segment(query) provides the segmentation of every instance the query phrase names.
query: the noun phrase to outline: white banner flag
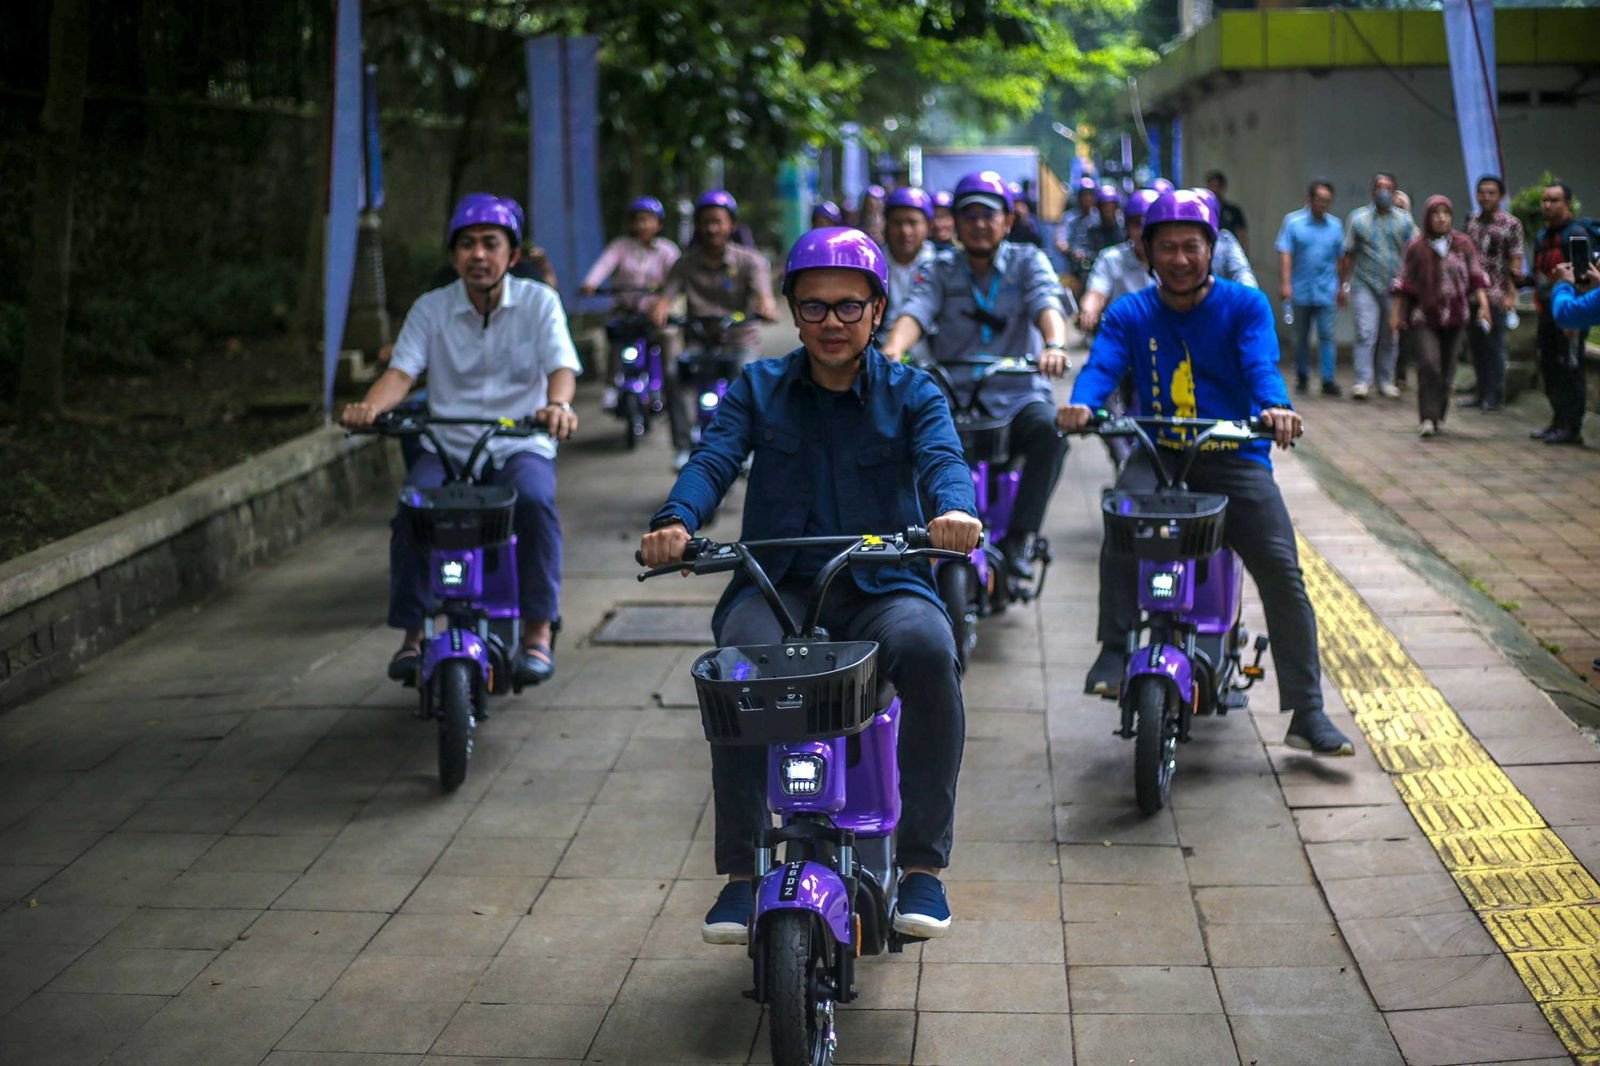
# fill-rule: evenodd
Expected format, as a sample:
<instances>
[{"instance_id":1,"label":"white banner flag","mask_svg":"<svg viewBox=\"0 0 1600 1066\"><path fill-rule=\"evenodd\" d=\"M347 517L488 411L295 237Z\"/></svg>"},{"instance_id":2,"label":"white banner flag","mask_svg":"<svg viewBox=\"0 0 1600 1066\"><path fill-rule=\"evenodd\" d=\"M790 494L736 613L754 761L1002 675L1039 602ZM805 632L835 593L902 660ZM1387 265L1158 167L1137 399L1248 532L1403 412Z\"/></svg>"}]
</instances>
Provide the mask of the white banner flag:
<instances>
[{"instance_id":1,"label":"white banner flag","mask_svg":"<svg viewBox=\"0 0 1600 1066\"><path fill-rule=\"evenodd\" d=\"M1467 185L1466 205L1474 205L1476 184L1484 175L1494 175L1506 181L1500 150L1495 63L1494 8L1491 0L1442 0L1457 118Z\"/></svg>"}]
</instances>

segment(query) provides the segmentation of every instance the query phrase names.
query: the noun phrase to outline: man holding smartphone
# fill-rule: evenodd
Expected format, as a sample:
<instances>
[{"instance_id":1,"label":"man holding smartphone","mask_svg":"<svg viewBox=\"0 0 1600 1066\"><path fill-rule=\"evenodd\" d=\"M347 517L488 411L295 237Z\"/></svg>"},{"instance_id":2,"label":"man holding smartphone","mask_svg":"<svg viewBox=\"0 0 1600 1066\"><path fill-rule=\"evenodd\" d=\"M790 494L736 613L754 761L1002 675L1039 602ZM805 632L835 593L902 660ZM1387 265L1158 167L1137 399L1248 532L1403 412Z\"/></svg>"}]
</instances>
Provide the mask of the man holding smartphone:
<instances>
[{"instance_id":1,"label":"man holding smartphone","mask_svg":"<svg viewBox=\"0 0 1600 1066\"><path fill-rule=\"evenodd\" d=\"M1535 245L1538 318L1537 342L1541 376L1552 410L1552 422L1546 429L1532 433L1531 437L1551 445L1582 444L1581 428L1587 399L1583 350L1588 330L1563 330L1554 318L1552 292L1558 267L1571 261L1574 252L1584 260L1574 264L1574 269L1586 272L1593 255L1587 229L1572 215L1572 189L1563 181L1553 181L1542 190L1541 209L1545 224Z\"/></svg>"}]
</instances>

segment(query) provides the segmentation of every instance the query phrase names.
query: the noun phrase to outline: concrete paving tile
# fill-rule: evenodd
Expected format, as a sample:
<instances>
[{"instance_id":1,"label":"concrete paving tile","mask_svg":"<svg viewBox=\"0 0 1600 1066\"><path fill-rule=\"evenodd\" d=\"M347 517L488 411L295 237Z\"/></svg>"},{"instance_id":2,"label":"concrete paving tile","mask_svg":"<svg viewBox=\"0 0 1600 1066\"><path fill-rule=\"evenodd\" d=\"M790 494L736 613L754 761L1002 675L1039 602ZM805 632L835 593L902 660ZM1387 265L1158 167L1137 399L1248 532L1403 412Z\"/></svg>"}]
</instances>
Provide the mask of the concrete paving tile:
<instances>
[{"instance_id":1,"label":"concrete paving tile","mask_svg":"<svg viewBox=\"0 0 1600 1066\"><path fill-rule=\"evenodd\" d=\"M1358 972L1352 966L1324 967L1293 966L1289 967L1233 968L1216 970L1216 979L1228 1014L1362 1013L1376 1010Z\"/></svg>"},{"instance_id":2,"label":"concrete paving tile","mask_svg":"<svg viewBox=\"0 0 1600 1066\"><path fill-rule=\"evenodd\" d=\"M1398 795L1388 776L1380 771L1349 773L1341 778L1312 783L1283 783L1283 801L1291 808L1382 805L1396 802ZM1339 771L1329 771L1331 776Z\"/></svg>"},{"instance_id":3,"label":"concrete paving tile","mask_svg":"<svg viewBox=\"0 0 1600 1066\"><path fill-rule=\"evenodd\" d=\"M1055 809L1058 841L1062 843L1085 844L1102 844L1107 841L1113 844L1167 845L1179 843L1171 809L1164 809L1152 816L1145 816L1131 805L1111 806L1076 804L1059 805Z\"/></svg>"},{"instance_id":4,"label":"concrete paving tile","mask_svg":"<svg viewBox=\"0 0 1600 1066\"><path fill-rule=\"evenodd\" d=\"M354 953L341 953L259 950L242 950L243 945L237 945L220 955L200 973L191 986L191 991L207 990L244 995L309 1001L323 996L352 962Z\"/></svg>"},{"instance_id":5,"label":"concrete paving tile","mask_svg":"<svg viewBox=\"0 0 1600 1066\"><path fill-rule=\"evenodd\" d=\"M1506 767L1507 774L1551 826L1594 824L1600 814L1600 764L1569 764L1565 765L1536 765Z\"/></svg>"},{"instance_id":6,"label":"concrete paving tile","mask_svg":"<svg viewBox=\"0 0 1600 1066\"><path fill-rule=\"evenodd\" d=\"M933 1013L919 1016L913 1063L943 1066L990 1066L997 1062L1019 1062L1069 1066L1073 1063L1073 1024L1066 1014L1021 1015L1008 1013ZM1086 1054L1080 1060L1086 1063L1109 1061Z\"/></svg>"},{"instance_id":7,"label":"concrete paving tile","mask_svg":"<svg viewBox=\"0 0 1600 1066\"><path fill-rule=\"evenodd\" d=\"M863 958L857 966L857 999L840 1010L861 1013L875 1013L886 1010L910 1010L916 1007L921 974L919 966L899 964L890 955Z\"/></svg>"},{"instance_id":8,"label":"concrete paving tile","mask_svg":"<svg viewBox=\"0 0 1600 1066\"><path fill-rule=\"evenodd\" d=\"M146 905L183 908L265 909L295 880L295 875L285 872L203 872L189 871L148 893L143 901Z\"/></svg>"},{"instance_id":9,"label":"concrete paving tile","mask_svg":"<svg viewBox=\"0 0 1600 1066\"><path fill-rule=\"evenodd\" d=\"M150 995L177 995L215 956L215 950L115 948L102 945L92 948L58 976L48 987L51 992Z\"/></svg>"},{"instance_id":10,"label":"concrete paving tile","mask_svg":"<svg viewBox=\"0 0 1600 1066\"><path fill-rule=\"evenodd\" d=\"M0 946L0 1018L46 985L83 953L84 949L76 947L29 945ZM0 1037L0 1046L5 1041Z\"/></svg>"},{"instance_id":11,"label":"concrete paving tile","mask_svg":"<svg viewBox=\"0 0 1600 1066\"><path fill-rule=\"evenodd\" d=\"M614 838L586 836L582 829L565 850L554 873L561 878L599 878L617 869L619 853L625 854L628 873L672 879L682 867L689 848L689 839L652 838L630 841L624 845Z\"/></svg>"},{"instance_id":12,"label":"concrete paving tile","mask_svg":"<svg viewBox=\"0 0 1600 1066\"><path fill-rule=\"evenodd\" d=\"M1195 898L1201 914L1208 924L1287 924L1300 925L1325 921L1328 917L1328 910L1318 889L1312 886L1221 886L1200 888L1195 891Z\"/></svg>"},{"instance_id":13,"label":"concrete paving tile","mask_svg":"<svg viewBox=\"0 0 1600 1066\"><path fill-rule=\"evenodd\" d=\"M983 964L924 962L916 1003L919 1012L939 1011L1016 1012L1031 1014L1066 1012L1068 1008L1066 972L1060 965L1015 964L999 966Z\"/></svg>"},{"instance_id":14,"label":"concrete paving tile","mask_svg":"<svg viewBox=\"0 0 1600 1066\"><path fill-rule=\"evenodd\" d=\"M858 1010L852 1005L841 1010L835 1024L840 1044L834 1060L842 1066L853 1064L877 1064L881 1066L903 1066L913 1060L917 1018L912 1010ZM755 1051L751 1058L752 1063L771 1063L770 1037L764 1020L755 1040Z\"/></svg>"},{"instance_id":15,"label":"concrete paving tile","mask_svg":"<svg viewBox=\"0 0 1600 1066\"><path fill-rule=\"evenodd\" d=\"M309 873L301 877L272 903L273 909L287 910L338 911L369 911L392 913L397 910L421 881L421 875L409 874L396 875L368 873Z\"/></svg>"},{"instance_id":16,"label":"concrete paving tile","mask_svg":"<svg viewBox=\"0 0 1600 1066\"><path fill-rule=\"evenodd\" d=\"M480 975L487 969L491 961L489 956L426 957L422 956L363 956L356 958L326 993L326 999L380 1000L404 1003L415 1002L460 1003L467 999Z\"/></svg>"},{"instance_id":17,"label":"concrete paving tile","mask_svg":"<svg viewBox=\"0 0 1600 1066\"><path fill-rule=\"evenodd\" d=\"M459 837L536 837L566 839L575 834L589 808L576 804L549 804L529 805L516 800L500 799L491 797L478 804L459 830Z\"/></svg>"},{"instance_id":18,"label":"concrete paving tile","mask_svg":"<svg viewBox=\"0 0 1600 1066\"><path fill-rule=\"evenodd\" d=\"M265 912L241 934L232 950L242 952L276 952L353 955L362 950L387 920L386 914L370 912L329 912L270 910Z\"/></svg>"},{"instance_id":19,"label":"concrete paving tile","mask_svg":"<svg viewBox=\"0 0 1600 1066\"><path fill-rule=\"evenodd\" d=\"M217 841L218 836L210 834L153 833L118 830L105 835L81 857L79 861L113 863L131 867L188 868Z\"/></svg>"},{"instance_id":20,"label":"concrete paving tile","mask_svg":"<svg viewBox=\"0 0 1600 1066\"><path fill-rule=\"evenodd\" d=\"M565 841L540 838L472 838L458 837L443 852L432 872L451 876L486 876L547 877L553 873L566 847Z\"/></svg>"},{"instance_id":21,"label":"concrete paving tile","mask_svg":"<svg viewBox=\"0 0 1600 1066\"><path fill-rule=\"evenodd\" d=\"M1289 923L1225 924L1208 923L1204 928L1204 935L1211 964L1216 967L1331 966L1351 965L1352 958L1337 926L1330 920L1319 922Z\"/></svg>"},{"instance_id":22,"label":"concrete paving tile","mask_svg":"<svg viewBox=\"0 0 1600 1066\"><path fill-rule=\"evenodd\" d=\"M1467 904L1458 887L1448 874L1440 872L1330 881L1323 885L1328 905L1341 923L1355 918L1377 918L1437 914L1466 910Z\"/></svg>"},{"instance_id":23,"label":"concrete paving tile","mask_svg":"<svg viewBox=\"0 0 1600 1066\"><path fill-rule=\"evenodd\" d=\"M334 838L330 836L267 836L230 835L219 838L210 849L192 864L191 871L207 873L246 873L279 872L302 874L313 864Z\"/></svg>"},{"instance_id":24,"label":"concrete paving tile","mask_svg":"<svg viewBox=\"0 0 1600 1066\"><path fill-rule=\"evenodd\" d=\"M1072 966L1068 972L1074 1016L1101 1014L1213 1014L1221 1012L1222 1007L1211 971L1204 967L1144 966Z\"/></svg>"},{"instance_id":25,"label":"concrete paving tile","mask_svg":"<svg viewBox=\"0 0 1600 1066\"><path fill-rule=\"evenodd\" d=\"M1196 768L1186 767L1180 751L1179 767L1173 782L1171 803L1175 809L1194 808L1233 808L1258 805L1278 806L1285 802L1276 779L1271 773L1241 774L1228 772L1212 773L1193 772ZM1132 802L1130 783L1129 797Z\"/></svg>"},{"instance_id":26,"label":"concrete paving tile","mask_svg":"<svg viewBox=\"0 0 1600 1066\"><path fill-rule=\"evenodd\" d=\"M502 954L489 964L465 999L478 1003L537 1003L606 1006L612 1003L633 963L632 959L621 955L515 956Z\"/></svg>"},{"instance_id":27,"label":"concrete paving tile","mask_svg":"<svg viewBox=\"0 0 1600 1066\"><path fill-rule=\"evenodd\" d=\"M1490 1004L1524 1003L1530 1001L1528 990L1506 958L1498 953L1439 958L1383 960L1372 960L1362 963L1362 974L1380 1010L1393 1011Z\"/></svg>"},{"instance_id":28,"label":"concrete paving tile","mask_svg":"<svg viewBox=\"0 0 1600 1066\"><path fill-rule=\"evenodd\" d=\"M588 1050L606 1014L604 1007L589 1005L514 1003L498 1004L468 1003L461 1006L433 1047L438 1056L512 1056L522 1059L578 1059Z\"/></svg>"},{"instance_id":29,"label":"concrete paving tile","mask_svg":"<svg viewBox=\"0 0 1600 1066\"><path fill-rule=\"evenodd\" d=\"M429 956L494 955L506 941L518 921L516 917L443 914L401 914L391 917L365 950L371 955L420 955Z\"/></svg>"},{"instance_id":30,"label":"concrete paving tile","mask_svg":"<svg viewBox=\"0 0 1600 1066\"><path fill-rule=\"evenodd\" d=\"M381 1053L361 1053L274 1051L262 1062L261 1066L419 1066L426 1060L416 1055L396 1055Z\"/></svg>"},{"instance_id":31,"label":"concrete paving tile","mask_svg":"<svg viewBox=\"0 0 1600 1066\"><path fill-rule=\"evenodd\" d=\"M362 810L361 804L352 802L318 802L299 799L266 799L257 804L228 829L233 833L263 835L329 835L338 833Z\"/></svg>"},{"instance_id":32,"label":"concrete paving tile","mask_svg":"<svg viewBox=\"0 0 1600 1066\"><path fill-rule=\"evenodd\" d=\"M1022 805L983 803L967 803L963 782L963 800L957 806L955 837L960 841L993 842L1051 841L1055 839L1055 825L1050 802Z\"/></svg>"},{"instance_id":33,"label":"concrete paving tile","mask_svg":"<svg viewBox=\"0 0 1600 1066\"><path fill-rule=\"evenodd\" d=\"M1070 883L1124 884L1185 883L1188 879L1182 852L1178 847L1165 846L1073 845L1059 845L1061 880Z\"/></svg>"},{"instance_id":34,"label":"concrete paving tile","mask_svg":"<svg viewBox=\"0 0 1600 1066\"><path fill-rule=\"evenodd\" d=\"M1429 842L1421 837L1414 836L1398 839L1343 841L1307 844L1306 853L1322 882L1342 879L1437 873L1443 868L1437 853Z\"/></svg>"},{"instance_id":35,"label":"concrete paving tile","mask_svg":"<svg viewBox=\"0 0 1600 1066\"><path fill-rule=\"evenodd\" d=\"M1301 1015L1240 1015L1229 1019L1241 1061L1266 1066L1320 1066L1327 1063L1347 1063L1365 1066L1400 1066L1404 1062L1390 1034L1384 1015L1375 1012L1346 1014L1318 1012Z\"/></svg>"},{"instance_id":36,"label":"concrete paving tile","mask_svg":"<svg viewBox=\"0 0 1600 1066\"><path fill-rule=\"evenodd\" d=\"M974 662L969 664L963 683L964 691L975 694L970 698L975 707L1026 710L1043 710L1045 706L1044 670L1017 664Z\"/></svg>"},{"instance_id":37,"label":"concrete paving tile","mask_svg":"<svg viewBox=\"0 0 1600 1066\"><path fill-rule=\"evenodd\" d=\"M1057 884L1033 882L984 881L971 880L948 886L948 898L954 912L962 922L977 921L1059 922L1061 913L1060 889Z\"/></svg>"},{"instance_id":38,"label":"concrete paving tile","mask_svg":"<svg viewBox=\"0 0 1600 1066\"><path fill-rule=\"evenodd\" d=\"M1064 960L1061 922L1057 921L992 921L968 919L963 912L956 911L957 917L944 937L929 941L924 947L924 960L928 963L1012 963L1059 964Z\"/></svg>"},{"instance_id":39,"label":"concrete paving tile","mask_svg":"<svg viewBox=\"0 0 1600 1066\"><path fill-rule=\"evenodd\" d=\"M30 997L4 1018L2 1047L21 1049L17 1058L5 1060L26 1063L44 1060L47 1055L60 1055L60 1061L98 1061L142 1026L149 1019L172 1001L163 996L39 993Z\"/></svg>"},{"instance_id":40,"label":"concrete paving tile","mask_svg":"<svg viewBox=\"0 0 1600 1066\"><path fill-rule=\"evenodd\" d=\"M1600 746L1574 729L1569 735L1483 737L1481 741L1495 761L1503 767L1517 765L1541 764L1584 763L1600 762Z\"/></svg>"},{"instance_id":41,"label":"concrete paving tile","mask_svg":"<svg viewBox=\"0 0 1600 1066\"><path fill-rule=\"evenodd\" d=\"M518 877L460 877L445 875L431 875L423 879L401 908L401 913L466 913L522 916L527 913L543 884L543 880Z\"/></svg>"},{"instance_id":42,"label":"concrete paving tile","mask_svg":"<svg viewBox=\"0 0 1600 1066\"><path fill-rule=\"evenodd\" d=\"M702 802L690 805L660 805L634 806L619 804L596 805L589 808L583 818L578 835L582 838L611 840L628 843L652 839L692 840L706 812L706 804Z\"/></svg>"},{"instance_id":43,"label":"concrete paving tile","mask_svg":"<svg viewBox=\"0 0 1600 1066\"><path fill-rule=\"evenodd\" d=\"M1600 870L1600 825L1561 826L1555 830L1557 834L1580 861L1593 873Z\"/></svg>"},{"instance_id":44,"label":"concrete paving tile","mask_svg":"<svg viewBox=\"0 0 1600 1066\"><path fill-rule=\"evenodd\" d=\"M429 1050L446 1025L461 1007L460 1003L394 1002L372 999L328 999L313 1005L276 1046L286 1050L360 1052L421 1053Z\"/></svg>"},{"instance_id":45,"label":"concrete paving tile","mask_svg":"<svg viewBox=\"0 0 1600 1066\"><path fill-rule=\"evenodd\" d=\"M1130 914L1113 920L1101 922L1069 923L1064 930L1066 959L1070 966L1137 965L1201 966L1206 964L1206 953L1199 926L1193 918Z\"/></svg>"},{"instance_id":46,"label":"concrete paving tile","mask_svg":"<svg viewBox=\"0 0 1600 1066\"><path fill-rule=\"evenodd\" d=\"M81 858L54 876L34 893L42 903L136 906L157 894L179 874L179 868L127 866L112 860L93 860Z\"/></svg>"},{"instance_id":47,"label":"concrete paving tile","mask_svg":"<svg viewBox=\"0 0 1600 1066\"><path fill-rule=\"evenodd\" d=\"M1208 844L1246 842L1269 844L1300 843L1291 812L1280 803L1231 809L1182 809L1174 812L1178 843L1191 847Z\"/></svg>"},{"instance_id":48,"label":"concrete paving tile","mask_svg":"<svg viewBox=\"0 0 1600 1066\"><path fill-rule=\"evenodd\" d=\"M55 905L42 902L35 906L23 901L0 912L0 944L28 944L87 947L95 943L134 912L131 907L92 905Z\"/></svg>"},{"instance_id":49,"label":"concrete paving tile","mask_svg":"<svg viewBox=\"0 0 1600 1066\"><path fill-rule=\"evenodd\" d=\"M209 990L176 997L152 1018L107 1061L118 1066L170 1066L175 1063L203 1063L230 1066L259 1063L310 1006L306 1000L266 998Z\"/></svg>"},{"instance_id":50,"label":"concrete paving tile","mask_svg":"<svg viewBox=\"0 0 1600 1066\"><path fill-rule=\"evenodd\" d=\"M7 904L14 901L36 897L36 890L52 878L60 871L61 867L53 865L0 865L0 903Z\"/></svg>"},{"instance_id":51,"label":"concrete paving tile","mask_svg":"<svg viewBox=\"0 0 1600 1066\"><path fill-rule=\"evenodd\" d=\"M418 830L396 831L396 827L356 821L338 833L307 872L318 875L343 873L349 874L422 875L429 872L452 841L447 833L425 833Z\"/></svg>"},{"instance_id":52,"label":"concrete paving tile","mask_svg":"<svg viewBox=\"0 0 1600 1066\"><path fill-rule=\"evenodd\" d=\"M1310 884L1313 879L1311 866L1307 863L1305 848L1296 840L1256 839L1247 836L1228 840L1215 840L1184 847L1185 861L1189 882L1196 887L1216 885L1293 885Z\"/></svg>"},{"instance_id":53,"label":"concrete paving tile","mask_svg":"<svg viewBox=\"0 0 1600 1066\"><path fill-rule=\"evenodd\" d=\"M1460 911L1399 917L1360 919L1341 919L1340 926L1352 952L1364 966L1369 962L1498 953L1499 949L1484 928L1478 916L1469 911Z\"/></svg>"},{"instance_id":54,"label":"concrete paving tile","mask_svg":"<svg viewBox=\"0 0 1600 1066\"><path fill-rule=\"evenodd\" d=\"M0 864L63 866L76 860L105 835L97 831L53 831L12 828L0 834Z\"/></svg>"},{"instance_id":55,"label":"concrete paving tile","mask_svg":"<svg viewBox=\"0 0 1600 1066\"><path fill-rule=\"evenodd\" d=\"M1010 769L1006 768L969 768L964 765L958 782L962 803L1013 805L1037 805L1048 809L1051 803L1051 774L1047 768Z\"/></svg>"},{"instance_id":56,"label":"concrete paving tile","mask_svg":"<svg viewBox=\"0 0 1600 1066\"><path fill-rule=\"evenodd\" d=\"M1473 1006L1392 1012L1385 1017L1406 1062L1412 1066L1451 1066L1468 1063L1503 1062L1519 1059L1565 1056L1565 1049L1535 1005L1527 1004Z\"/></svg>"},{"instance_id":57,"label":"concrete paving tile","mask_svg":"<svg viewBox=\"0 0 1600 1066\"><path fill-rule=\"evenodd\" d=\"M651 804L682 805L702 805L710 795L711 784L709 774L699 770L618 770L609 773L594 800L597 805L619 804L628 805Z\"/></svg>"},{"instance_id":58,"label":"concrete paving tile","mask_svg":"<svg viewBox=\"0 0 1600 1066\"><path fill-rule=\"evenodd\" d=\"M1138 1015L1087 1015L1073 1018L1073 1035L1077 1061L1087 1063L1155 1062L1186 1066L1217 1066L1238 1062L1226 1019L1221 1015L1163 1014Z\"/></svg>"},{"instance_id":59,"label":"concrete paving tile","mask_svg":"<svg viewBox=\"0 0 1600 1066\"><path fill-rule=\"evenodd\" d=\"M1054 845L1042 842L1005 843L983 842L957 844L953 850L947 876L948 881L955 882L968 879L991 881L1032 881L1055 882L1060 879Z\"/></svg>"},{"instance_id":60,"label":"concrete paving tile","mask_svg":"<svg viewBox=\"0 0 1600 1066\"><path fill-rule=\"evenodd\" d=\"M672 1062L745 1062L753 1046L761 1009L744 1000L737 1002L707 1001L698 1012L696 1025L683 1025L683 1009L678 1004L643 1001L617 1004L604 1014L604 1021L589 1051L589 1059L617 1066L651 1066Z\"/></svg>"},{"instance_id":61,"label":"concrete paving tile","mask_svg":"<svg viewBox=\"0 0 1600 1066\"><path fill-rule=\"evenodd\" d=\"M535 916L543 914L588 914L598 911L621 916L652 916L659 912L667 897L669 886L660 879L610 878L557 879L548 882L536 901L531 913Z\"/></svg>"},{"instance_id":62,"label":"concrete paving tile","mask_svg":"<svg viewBox=\"0 0 1600 1066\"><path fill-rule=\"evenodd\" d=\"M1407 807L1397 803L1380 806L1317 808L1300 808L1294 812L1295 822L1302 838L1309 844L1335 841L1396 839L1420 835L1420 830Z\"/></svg>"},{"instance_id":63,"label":"concrete paving tile","mask_svg":"<svg viewBox=\"0 0 1600 1066\"><path fill-rule=\"evenodd\" d=\"M638 959L630 970L617 996L617 1005L646 1002L670 1004L689 1011L707 1003L726 1003L741 998L741 993L750 986L750 967L742 952L726 951L718 957L712 952L699 959Z\"/></svg>"},{"instance_id":64,"label":"concrete paving tile","mask_svg":"<svg viewBox=\"0 0 1600 1066\"><path fill-rule=\"evenodd\" d=\"M499 951L505 955L569 957L594 953L631 956L641 948L652 926L653 918L641 915L616 916L600 910L587 914L541 912L536 903L533 914L514 920L516 927Z\"/></svg>"}]
</instances>

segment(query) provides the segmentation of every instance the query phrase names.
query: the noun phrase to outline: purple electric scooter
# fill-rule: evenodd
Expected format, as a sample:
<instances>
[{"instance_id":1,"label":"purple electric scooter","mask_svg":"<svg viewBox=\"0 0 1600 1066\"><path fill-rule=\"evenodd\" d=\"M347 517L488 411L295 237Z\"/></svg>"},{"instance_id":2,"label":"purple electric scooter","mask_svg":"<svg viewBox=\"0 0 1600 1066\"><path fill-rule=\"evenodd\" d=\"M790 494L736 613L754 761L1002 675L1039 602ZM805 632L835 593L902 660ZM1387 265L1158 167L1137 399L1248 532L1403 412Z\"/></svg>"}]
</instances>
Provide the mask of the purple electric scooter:
<instances>
[{"instance_id":1,"label":"purple electric scooter","mask_svg":"<svg viewBox=\"0 0 1600 1066\"><path fill-rule=\"evenodd\" d=\"M768 746L768 807L782 822L781 828L760 830L756 839L756 901L748 943L754 971L754 1000L767 1005L775 1066L827 1066L836 1048L834 1007L853 1000L856 957L899 951L911 940L891 928L898 884L894 862L894 833L900 813L897 743L900 703L877 670L875 641L835 642L817 627L821 607L832 580L848 565L902 565L920 558L965 559L963 554L930 548L925 530L913 528L903 534L783 539L722 544L691 540L683 563L645 571L639 579L689 570L703 575L743 569L783 627L782 644L720 648L700 656L692 667L706 739L711 743ZM807 547L839 548L812 583L803 624L798 626L751 550ZM785 846L784 862L776 863L777 846Z\"/></svg>"},{"instance_id":2,"label":"purple electric scooter","mask_svg":"<svg viewBox=\"0 0 1600 1066\"><path fill-rule=\"evenodd\" d=\"M624 446L631 451L648 434L652 418L662 413L664 402L664 369L662 347L656 330L647 315L641 312L629 312L612 317L606 324L608 341L617 355L617 371L613 384L617 391L615 415L622 422ZM610 287L596 290L597 294L623 295L653 293L654 289Z\"/></svg>"},{"instance_id":3,"label":"purple electric scooter","mask_svg":"<svg viewBox=\"0 0 1600 1066\"><path fill-rule=\"evenodd\" d=\"M726 332L747 318L742 312L721 316L672 316L669 323L684 329L684 350L678 359L679 388L688 390L694 398L696 418L691 433L696 444L715 416L731 383L743 371L740 352L726 344Z\"/></svg>"},{"instance_id":4,"label":"purple electric scooter","mask_svg":"<svg viewBox=\"0 0 1600 1066\"><path fill-rule=\"evenodd\" d=\"M1242 622L1244 568L1235 553L1224 546L1226 495L1188 491L1184 481L1207 441L1243 442L1273 436L1261 423L1111 415L1101 410L1091 424L1102 437L1132 438L1151 459L1159 482L1155 492L1107 491L1102 498L1104 533L1109 553L1137 557L1141 622L1127 636L1128 663L1120 692L1120 737L1136 739L1135 790L1139 809L1151 815L1169 803L1178 741L1188 741L1193 716L1217 714L1248 705L1246 691L1265 674L1260 662L1268 646L1267 634L1256 636L1254 662L1244 666L1241 656L1251 637ZM1180 429L1186 441L1182 451L1156 446L1146 427Z\"/></svg>"},{"instance_id":5,"label":"purple electric scooter","mask_svg":"<svg viewBox=\"0 0 1600 1066\"><path fill-rule=\"evenodd\" d=\"M1039 370L1032 360L991 357L978 357L950 361L919 360L915 365L929 373L945 392L971 473L977 502L977 516L984 525L984 538L966 560L936 563L935 576L940 595L951 621L963 670L978 641L978 622L982 617L1002 613L1011 602L1028 603L1042 593L1053 555L1047 538L1037 535L1029 545L1027 559L1038 564L1035 582L1023 582L1009 575L998 545L1008 532L1022 473L1011 461L1009 419L996 418L982 402L984 384L1001 375L1033 376ZM968 383L965 401L956 383Z\"/></svg>"},{"instance_id":6,"label":"purple electric scooter","mask_svg":"<svg viewBox=\"0 0 1600 1066\"><path fill-rule=\"evenodd\" d=\"M487 719L487 697L520 691L513 662L522 642L513 516L517 495L512 487L477 483L474 472L489 442L495 436L526 437L545 432L531 418L518 421L436 417L423 413L391 411L379 417L368 432L397 437L429 438L445 470L446 483L435 488L403 488L399 499L405 530L427 554L429 604L424 619L424 640L416 679L406 682L420 690L420 718L439 720L439 781L446 792L458 788L465 778L476 722ZM486 427L463 464L457 465L429 427L444 424Z\"/></svg>"}]
</instances>

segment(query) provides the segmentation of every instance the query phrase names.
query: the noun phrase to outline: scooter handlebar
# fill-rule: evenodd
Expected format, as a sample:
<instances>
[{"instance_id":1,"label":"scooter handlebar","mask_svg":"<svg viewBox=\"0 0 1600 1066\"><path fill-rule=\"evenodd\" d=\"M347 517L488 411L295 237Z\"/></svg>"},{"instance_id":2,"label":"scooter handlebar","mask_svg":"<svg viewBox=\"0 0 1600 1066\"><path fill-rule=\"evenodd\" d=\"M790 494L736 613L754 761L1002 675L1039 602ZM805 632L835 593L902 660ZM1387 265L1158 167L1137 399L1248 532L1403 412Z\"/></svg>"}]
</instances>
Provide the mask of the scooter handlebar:
<instances>
[{"instance_id":1,"label":"scooter handlebar","mask_svg":"<svg viewBox=\"0 0 1600 1066\"><path fill-rule=\"evenodd\" d=\"M933 548L927 530L913 525L901 533L883 536L788 538L763 541L718 543L705 538L694 538L686 543L682 561L646 570L637 575L640 582L665 574L688 572L705 575L736 570L742 565L744 550L766 547L834 547L844 549L854 544L858 546L852 553L852 561L891 564L921 558L967 558L964 553ZM643 552L636 550L633 555L637 564L644 566Z\"/></svg>"}]
</instances>

